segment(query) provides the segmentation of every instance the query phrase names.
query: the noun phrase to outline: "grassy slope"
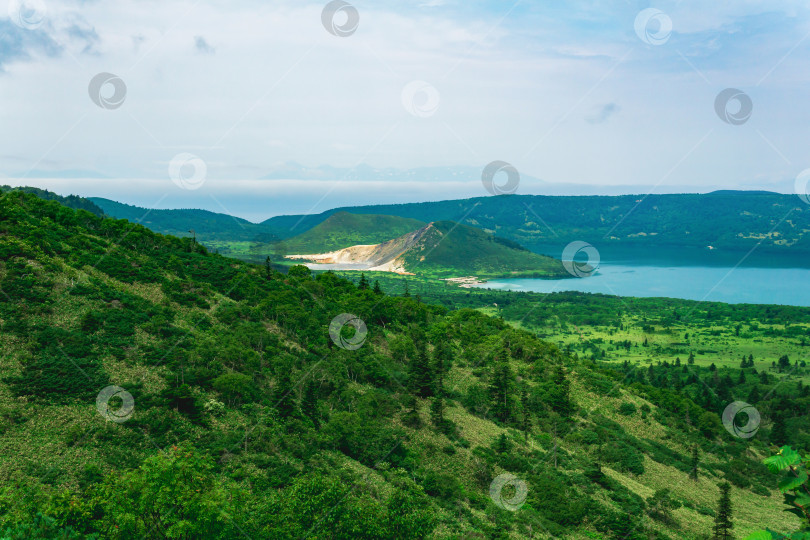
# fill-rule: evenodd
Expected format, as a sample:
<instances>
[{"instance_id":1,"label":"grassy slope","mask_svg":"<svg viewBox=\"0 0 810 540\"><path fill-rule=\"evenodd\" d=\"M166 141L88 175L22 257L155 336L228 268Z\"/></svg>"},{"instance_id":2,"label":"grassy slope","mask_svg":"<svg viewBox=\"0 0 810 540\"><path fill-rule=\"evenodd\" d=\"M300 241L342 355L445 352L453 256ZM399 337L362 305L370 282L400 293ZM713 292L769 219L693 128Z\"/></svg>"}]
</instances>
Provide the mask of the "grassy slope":
<instances>
[{"instance_id":1,"label":"grassy slope","mask_svg":"<svg viewBox=\"0 0 810 540\"><path fill-rule=\"evenodd\" d=\"M78 503L93 494L88 465L117 476L172 444L189 443L213 459L217 483L229 488L236 482L249 491L250 515L231 515L251 536L264 537L260 526L275 513L261 504L278 493L280 504L295 497L290 481L314 473L341 474L346 484L381 505L401 484L429 490L423 505L436 520L434 537L455 538L472 531L515 538L550 529L558 536L599 538L595 531L603 511L594 506L567 526L553 523L585 500L623 516L636 496L645 497L666 486L686 505L674 513L679 527L664 526L639 511L632 513L634 538L647 538L657 529L670 538L696 538L708 532L710 518L701 513L718 498L714 484L726 474L722 466L736 447L720 429L708 441L678 415L653 407L650 415L616 415L618 401L645 402L628 386L608 396L615 383L547 345L496 320L466 312L446 315L406 299L377 299L331 278L264 278L260 269L199 251L186 240L161 237L125 223L98 219L31 198L0 195L0 318L3 322L0 397L0 476L3 486L0 524L23 520L51 495L67 487ZM563 360L569 367L576 412L558 431L560 448L553 453L547 412L533 419L534 428L527 441L511 427L462 405L471 390L486 386L492 357L506 343L510 343L509 365L537 394L541 408L554 405L541 401L552 365ZM452 438L430 427L414 428L403 426L403 366L393 351L416 324L433 344L441 340L452 345L454 362L444 384L449 394L447 415L459 431ZM215 390L210 377L229 372L251 373L258 395L271 396L281 373L292 372L295 380L308 374L320 383L324 427L320 433L300 419L279 420L272 400ZM581 437L587 428L609 446L617 436L643 448L645 472L637 476L605 462L604 472L613 482L592 483L581 472L599 457L601 446ZM792 517L780 513L781 503L775 493L765 497L734 488L738 535L765 525L784 530L796 524ZM474 472L483 459L495 474L510 470L529 481L529 499L519 512L496 509ZM352 310L369 322L370 340L357 354L328 348L325 328L333 314ZM136 397L136 415L124 424L105 422L95 410L95 393L108 382L124 386ZM392 461L388 445L365 457L366 449L388 430L396 430L410 457L399 462L408 474L374 464L380 459ZM225 402L223 414L172 403L168 393L181 379L181 371L196 403ZM704 444L707 454L697 487L675 465L682 465L688 445ZM361 445L330 444L329 434L353 432L346 419L358 417L369 429L360 436ZM500 434L507 434L513 449L503 456L488 450ZM53 354L44 372L23 370L47 351ZM416 406L424 423L428 425L428 401L419 399ZM654 453L647 440L665 444L673 454ZM82 365L89 379L70 366L70 357ZM556 453L561 464L555 469L549 464ZM48 328L60 329L55 340ZM34 485L42 494L29 496Z\"/></svg>"},{"instance_id":2,"label":"grassy slope","mask_svg":"<svg viewBox=\"0 0 810 540\"><path fill-rule=\"evenodd\" d=\"M418 275L429 275L445 277L457 277L472 275L480 277L511 276L538 277L569 277L559 260L540 255L499 242L494 236L479 229L447 221L434 222L432 229L421 239L419 243L408 250L402 257L406 269Z\"/></svg>"},{"instance_id":3,"label":"grassy slope","mask_svg":"<svg viewBox=\"0 0 810 540\"><path fill-rule=\"evenodd\" d=\"M427 278L393 276L383 273L369 273L366 278L379 281L384 290L392 294L402 294L406 281L411 294L417 294L427 301L449 306L473 306L492 316L502 317L515 326L533 332L583 357L601 357L597 353L603 350L607 355L601 360L617 364L626 361L645 369L652 363L673 362L678 355L685 365L689 352L695 353L695 366L688 371L703 373L702 377L709 377L708 366L713 363L724 373L730 373L736 381L741 355L753 355L757 371L769 373L774 380L767 387L760 384L761 394L792 394L797 382L810 383L810 368L798 367L785 376L769 368L781 355L788 355L791 360L810 360L810 352L803 342L810 343L810 308L786 306L732 305L719 303L660 298L624 298L575 292L546 294L463 289ZM640 476L629 478L613 471L609 474L638 494L647 496L657 489L674 487L674 491L699 505L712 509L717 490L702 479L696 484L683 482L680 473L663 464L646 461L651 470ZM585 388L579 388L581 401L598 405L598 411L635 433L643 432L662 443L671 445L670 436L653 422L644 427L637 417L627 418L617 412L619 401L606 408L594 401ZM766 514L778 521L780 515L773 507L760 507L760 502L735 489L732 493L735 515L750 524ZM711 526L711 517L680 508L674 512L695 534ZM746 399L755 370L747 369L748 385L733 390L737 399ZM743 538L750 530L738 521L735 537ZM629 339L634 345L629 351L611 344ZM683 389L691 395L703 390L699 384ZM807 440L806 429L794 424L800 439ZM356 273L344 272L345 277L357 281ZM632 398L627 400L639 406L644 402ZM768 435L761 432L756 437L765 441ZM648 347L642 345L646 338Z\"/></svg>"},{"instance_id":4,"label":"grassy slope","mask_svg":"<svg viewBox=\"0 0 810 540\"><path fill-rule=\"evenodd\" d=\"M382 215L365 215L351 214L347 212L339 212L332 215L323 222L302 234L293 237L285 241L287 253L315 254L333 251L355 245L369 245L378 244L398 237L423 227L426 223L413 219Z\"/></svg>"}]
</instances>

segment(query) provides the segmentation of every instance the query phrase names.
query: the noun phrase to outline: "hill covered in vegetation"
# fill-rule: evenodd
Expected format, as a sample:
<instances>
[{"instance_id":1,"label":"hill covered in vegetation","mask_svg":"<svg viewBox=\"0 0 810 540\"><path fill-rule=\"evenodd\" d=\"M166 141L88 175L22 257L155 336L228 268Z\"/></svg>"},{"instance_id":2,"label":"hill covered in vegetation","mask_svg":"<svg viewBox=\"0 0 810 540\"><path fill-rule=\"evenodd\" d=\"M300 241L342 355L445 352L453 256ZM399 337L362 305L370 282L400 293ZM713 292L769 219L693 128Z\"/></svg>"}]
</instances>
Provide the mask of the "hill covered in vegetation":
<instances>
[{"instance_id":1,"label":"hill covered in vegetation","mask_svg":"<svg viewBox=\"0 0 810 540\"><path fill-rule=\"evenodd\" d=\"M534 277L570 277L559 260L530 252L516 243L490 234L480 229L448 221L439 221L431 224L414 244L400 256L405 268L420 275L429 274L444 277L457 277L465 275L474 275L480 277L511 276Z\"/></svg>"},{"instance_id":2,"label":"hill covered in vegetation","mask_svg":"<svg viewBox=\"0 0 810 540\"><path fill-rule=\"evenodd\" d=\"M0 195L0 449L0 534L12 538L305 538L698 538L710 535L727 480L736 536L767 526L784 532L798 528L799 519L784 513L775 478L760 462L769 450L759 439L735 439L723 428L717 411L708 410L668 385L652 386L635 374L602 368L476 310L429 306L410 296L392 297L323 272L314 277L300 265L284 274L212 254L191 239L163 236L126 221L107 219L17 192Z\"/></svg>"},{"instance_id":3,"label":"hill covered in vegetation","mask_svg":"<svg viewBox=\"0 0 810 540\"><path fill-rule=\"evenodd\" d=\"M530 252L514 242L494 236L479 229L447 221L431 223L401 236L376 245L358 245L318 255L306 245L301 246L305 255L287 256L322 263L365 265L368 269L444 277L458 277L474 275L478 277L570 277L559 260Z\"/></svg>"},{"instance_id":4,"label":"hill covered in vegetation","mask_svg":"<svg viewBox=\"0 0 810 540\"><path fill-rule=\"evenodd\" d=\"M337 212L313 228L299 235L293 237L285 241L286 249L289 253L305 253L309 254L329 252L356 245L367 244L379 244L417 230L426 224L422 221L394 216L367 214L353 214L346 212Z\"/></svg>"},{"instance_id":5,"label":"hill covered in vegetation","mask_svg":"<svg viewBox=\"0 0 810 540\"><path fill-rule=\"evenodd\" d=\"M32 194L42 199L56 201L67 207L75 209L82 209L92 213L98 216L105 216L104 210L88 199L74 195L62 196L49 191L34 187L13 187L12 186L0 186L0 193L5 193L11 191L19 191L25 193Z\"/></svg>"},{"instance_id":6,"label":"hill covered in vegetation","mask_svg":"<svg viewBox=\"0 0 810 540\"><path fill-rule=\"evenodd\" d=\"M365 206L336 209L315 216L281 216L272 218L262 223L281 234L290 224L300 222L299 227L312 227L337 211L394 215L425 221L449 220L480 228L530 247L535 244L553 244L561 247L573 241L586 241L596 246L655 247L667 246L705 249L748 250L760 243L758 251L810 252L810 207L796 196L765 192L722 191L708 194L624 195L620 196L549 196L515 195L435 202Z\"/></svg>"},{"instance_id":7,"label":"hill covered in vegetation","mask_svg":"<svg viewBox=\"0 0 810 540\"><path fill-rule=\"evenodd\" d=\"M192 229L200 242L221 240L234 241L271 242L279 240L270 227L259 225L238 217L199 209L176 209L168 210L143 208L118 202L103 198L92 197L88 199L101 208L105 214L118 219L125 219L133 223L140 224L158 233L182 237L191 236Z\"/></svg>"},{"instance_id":8,"label":"hill covered in vegetation","mask_svg":"<svg viewBox=\"0 0 810 540\"><path fill-rule=\"evenodd\" d=\"M757 252L810 253L810 207L796 196L766 192L719 191L707 194L624 195L618 196L550 196L514 195L433 202L336 208L320 214L277 216L258 224L221 214L196 210L168 210L150 211L102 199L92 198L108 215L140 223L158 232L185 235L193 228L202 242L215 241L216 247L233 249L226 243L251 242L252 251L272 252L271 244L309 231L337 213L396 216L426 223L436 221L452 221L482 229L531 248L536 245L563 247L573 241L586 241L598 247L664 247L746 251L758 245ZM244 246L232 253L248 252Z\"/></svg>"}]
</instances>

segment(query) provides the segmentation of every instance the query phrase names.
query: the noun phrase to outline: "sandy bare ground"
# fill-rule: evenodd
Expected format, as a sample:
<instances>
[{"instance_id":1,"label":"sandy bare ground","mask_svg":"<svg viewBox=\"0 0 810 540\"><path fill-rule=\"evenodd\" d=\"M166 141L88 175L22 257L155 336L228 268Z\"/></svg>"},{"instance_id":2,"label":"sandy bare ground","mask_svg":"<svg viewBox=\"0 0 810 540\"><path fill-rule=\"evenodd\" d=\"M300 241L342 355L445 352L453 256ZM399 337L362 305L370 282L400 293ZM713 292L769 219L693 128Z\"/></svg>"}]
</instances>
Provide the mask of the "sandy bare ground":
<instances>
[{"instance_id":1,"label":"sandy bare ground","mask_svg":"<svg viewBox=\"0 0 810 540\"><path fill-rule=\"evenodd\" d=\"M469 288L485 283L485 281L480 279L475 276L465 276L467 277L446 278L443 280L455 284L462 288Z\"/></svg>"},{"instance_id":2,"label":"sandy bare ground","mask_svg":"<svg viewBox=\"0 0 810 540\"><path fill-rule=\"evenodd\" d=\"M396 259L380 262L373 256L378 245L358 245L340 250L321 254L288 255L286 258L290 259L307 261L318 264L341 264L364 265L366 270L373 271L382 271L413 275L412 273L407 272L400 262Z\"/></svg>"},{"instance_id":3,"label":"sandy bare ground","mask_svg":"<svg viewBox=\"0 0 810 540\"><path fill-rule=\"evenodd\" d=\"M433 227L432 223L418 230L395 239L376 245L357 245L331 252L319 254L306 254L286 255L287 259L307 261L318 264L339 264L366 265L368 271L382 271L413 275L407 271L402 262L402 255L417 244L420 239Z\"/></svg>"}]
</instances>

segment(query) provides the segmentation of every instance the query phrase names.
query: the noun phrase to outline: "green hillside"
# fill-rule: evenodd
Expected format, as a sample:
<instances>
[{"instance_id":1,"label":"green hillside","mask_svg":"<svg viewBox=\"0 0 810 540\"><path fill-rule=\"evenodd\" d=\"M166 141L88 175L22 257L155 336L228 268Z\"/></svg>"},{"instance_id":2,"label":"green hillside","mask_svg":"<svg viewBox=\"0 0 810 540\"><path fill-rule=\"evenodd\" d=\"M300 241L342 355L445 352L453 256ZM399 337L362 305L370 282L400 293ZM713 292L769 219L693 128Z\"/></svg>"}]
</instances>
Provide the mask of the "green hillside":
<instances>
[{"instance_id":1,"label":"green hillside","mask_svg":"<svg viewBox=\"0 0 810 540\"><path fill-rule=\"evenodd\" d=\"M423 222L454 221L486 230L529 247L536 245L551 246L560 250L571 241L586 241L599 248L618 247L636 248L663 247L724 250L736 252L749 250L758 244L757 253L810 253L810 208L796 196L766 192L719 191L707 194L627 195L617 196L550 196L516 195L433 202L336 208L316 215L275 216L258 225L222 214L196 210L163 210L150 212L142 223L158 232L184 235L193 227L203 241L217 241L216 247L227 247L228 242L253 242L252 250L272 251L269 243L299 235L319 225L336 213L397 216ZM91 198L109 215L134 221L145 215L147 210L97 198ZM247 246L242 246L233 253L247 252Z\"/></svg>"},{"instance_id":2,"label":"green hillside","mask_svg":"<svg viewBox=\"0 0 810 540\"><path fill-rule=\"evenodd\" d=\"M774 477L759 461L770 452L761 438L736 440L722 427L718 414L665 384L653 387L641 374L599 367L473 309L448 310L407 297L389 297L323 272L314 278L300 265L286 274L211 254L190 239L162 236L129 222L102 218L13 191L0 196L0 449L0 536L7 538L528 538L703 538L710 533L721 481L730 480L736 535L743 536L764 525L784 532L798 527L798 519L783 512ZM349 312L365 322L368 335L353 333L349 324L330 332L330 320Z\"/></svg>"},{"instance_id":3,"label":"green hillside","mask_svg":"<svg viewBox=\"0 0 810 540\"><path fill-rule=\"evenodd\" d=\"M479 229L447 221L439 221L432 224L414 245L410 246L401 257L407 271L420 275L432 275L446 277L459 277L467 275L474 275L478 277L570 277L559 260L530 252L514 242L497 237Z\"/></svg>"},{"instance_id":4,"label":"green hillside","mask_svg":"<svg viewBox=\"0 0 810 540\"><path fill-rule=\"evenodd\" d=\"M138 223L158 233L179 236L190 236L190 230L194 230L198 241L205 243L211 241L223 240L230 241L244 241L260 243L272 242L280 239L270 227L253 223L238 217L197 209L175 209L169 210L149 209L125 204L102 198L92 197L88 199L96 204L109 216L119 219L126 219L133 223Z\"/></svg>"},{"instance_id":5,"label":"green hillside","mask_svg":"<svg viewBox=\"0 0 810 540\"><path fill-rule=\"evenodd\" d=\"M810 253L810 207L796 196L765 192L722 191L706 194L627 195L617 196L550 196L514 195L434 202L350 207L331 210L315 216L281 216L272 218L262 223L278 231L283 231L300 221L299 227L313 227L335 212L346 211L357 214L383 214L411 218L427 222L449 220L481 228L530 247L535 244L559 246L560 250L571 241L586 241L598 247L614 246L627 247L669 247L705 249L709 246L723 250L746 251L759 244L757 251L795 253Z\"/></svg>"},{"instance_id":6,"label":"green hillside","mask_svg":"<svg viewBox=\"0 0 810 540\"><path fill-rule=\"evenodd\" d=\"M318 225L302 234L293 237L285 241L287 252L292 253L300 253L311 254L328 252L355 245L378 244L411 232L424 226L424 222L412 219L394 216L367 214L362 215L345 212L336 212Z\"/></svg>"},{"instance_id":7,"label":"green hillside","mask_svg":"<svg viewBox=\"0 0 810 540\"><path fill-rule=\"evenodd\" d=\"M82 209L92 213L98 216L103 216L104 212L100 207L88 199L80 197L75 195L63 196L57 194L49 191L34 187L13 187L4 185L0 187L0 193L5 193L11 191L18 191L35 195L42 199L56 201L68 207L75 209Z\"/></svg>"}]
</instances>

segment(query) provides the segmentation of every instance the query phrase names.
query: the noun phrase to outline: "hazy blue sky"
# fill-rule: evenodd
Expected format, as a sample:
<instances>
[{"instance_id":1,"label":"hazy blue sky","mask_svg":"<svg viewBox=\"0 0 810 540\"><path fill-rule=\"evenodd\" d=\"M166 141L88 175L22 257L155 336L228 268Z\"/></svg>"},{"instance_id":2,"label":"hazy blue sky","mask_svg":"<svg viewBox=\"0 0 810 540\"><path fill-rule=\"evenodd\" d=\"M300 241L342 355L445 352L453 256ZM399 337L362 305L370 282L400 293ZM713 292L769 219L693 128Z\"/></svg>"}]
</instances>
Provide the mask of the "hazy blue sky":
<instances>
[{"instance_id":1,"label":"hazy blue sky","mask_svg":"<svg viewBox=\"0 0 810 540\"><path fill-rule=\"evenodd\" d=\"M524 176L517 193L551 193L546 183L595 185L594 191L705 191L718 188L792 190L797 173L810 167L807 136L810 129L810 15L806 2L605 2L528 2L457 0L396 0L352 1L360 22L351 36L334 36L322 23L325 1L201 1L143 0L33 2L21 11L13 0L0 21L0 183L35 185L63 192L102 196L146 206L207 208L257 219L280 213L318 212L338 205L445 199L487 195L476 172L495 159L509 162ZM360 164L379 168L468 167L446 178L413 175L408 179L356 179L339 171ZM273 173L285 162L338 167L337 178L284 179ZM726 88L738 88L752 103L750 118L734 121L740 102L732 100L726 110L732 121L721 120L714 100ZM113 73L127 88L116 97L113 86L97 78L95 104L90 83L98 73ZM338 29L352 17L351 6L334 15Z\"/></svg>"}]
</instances>

